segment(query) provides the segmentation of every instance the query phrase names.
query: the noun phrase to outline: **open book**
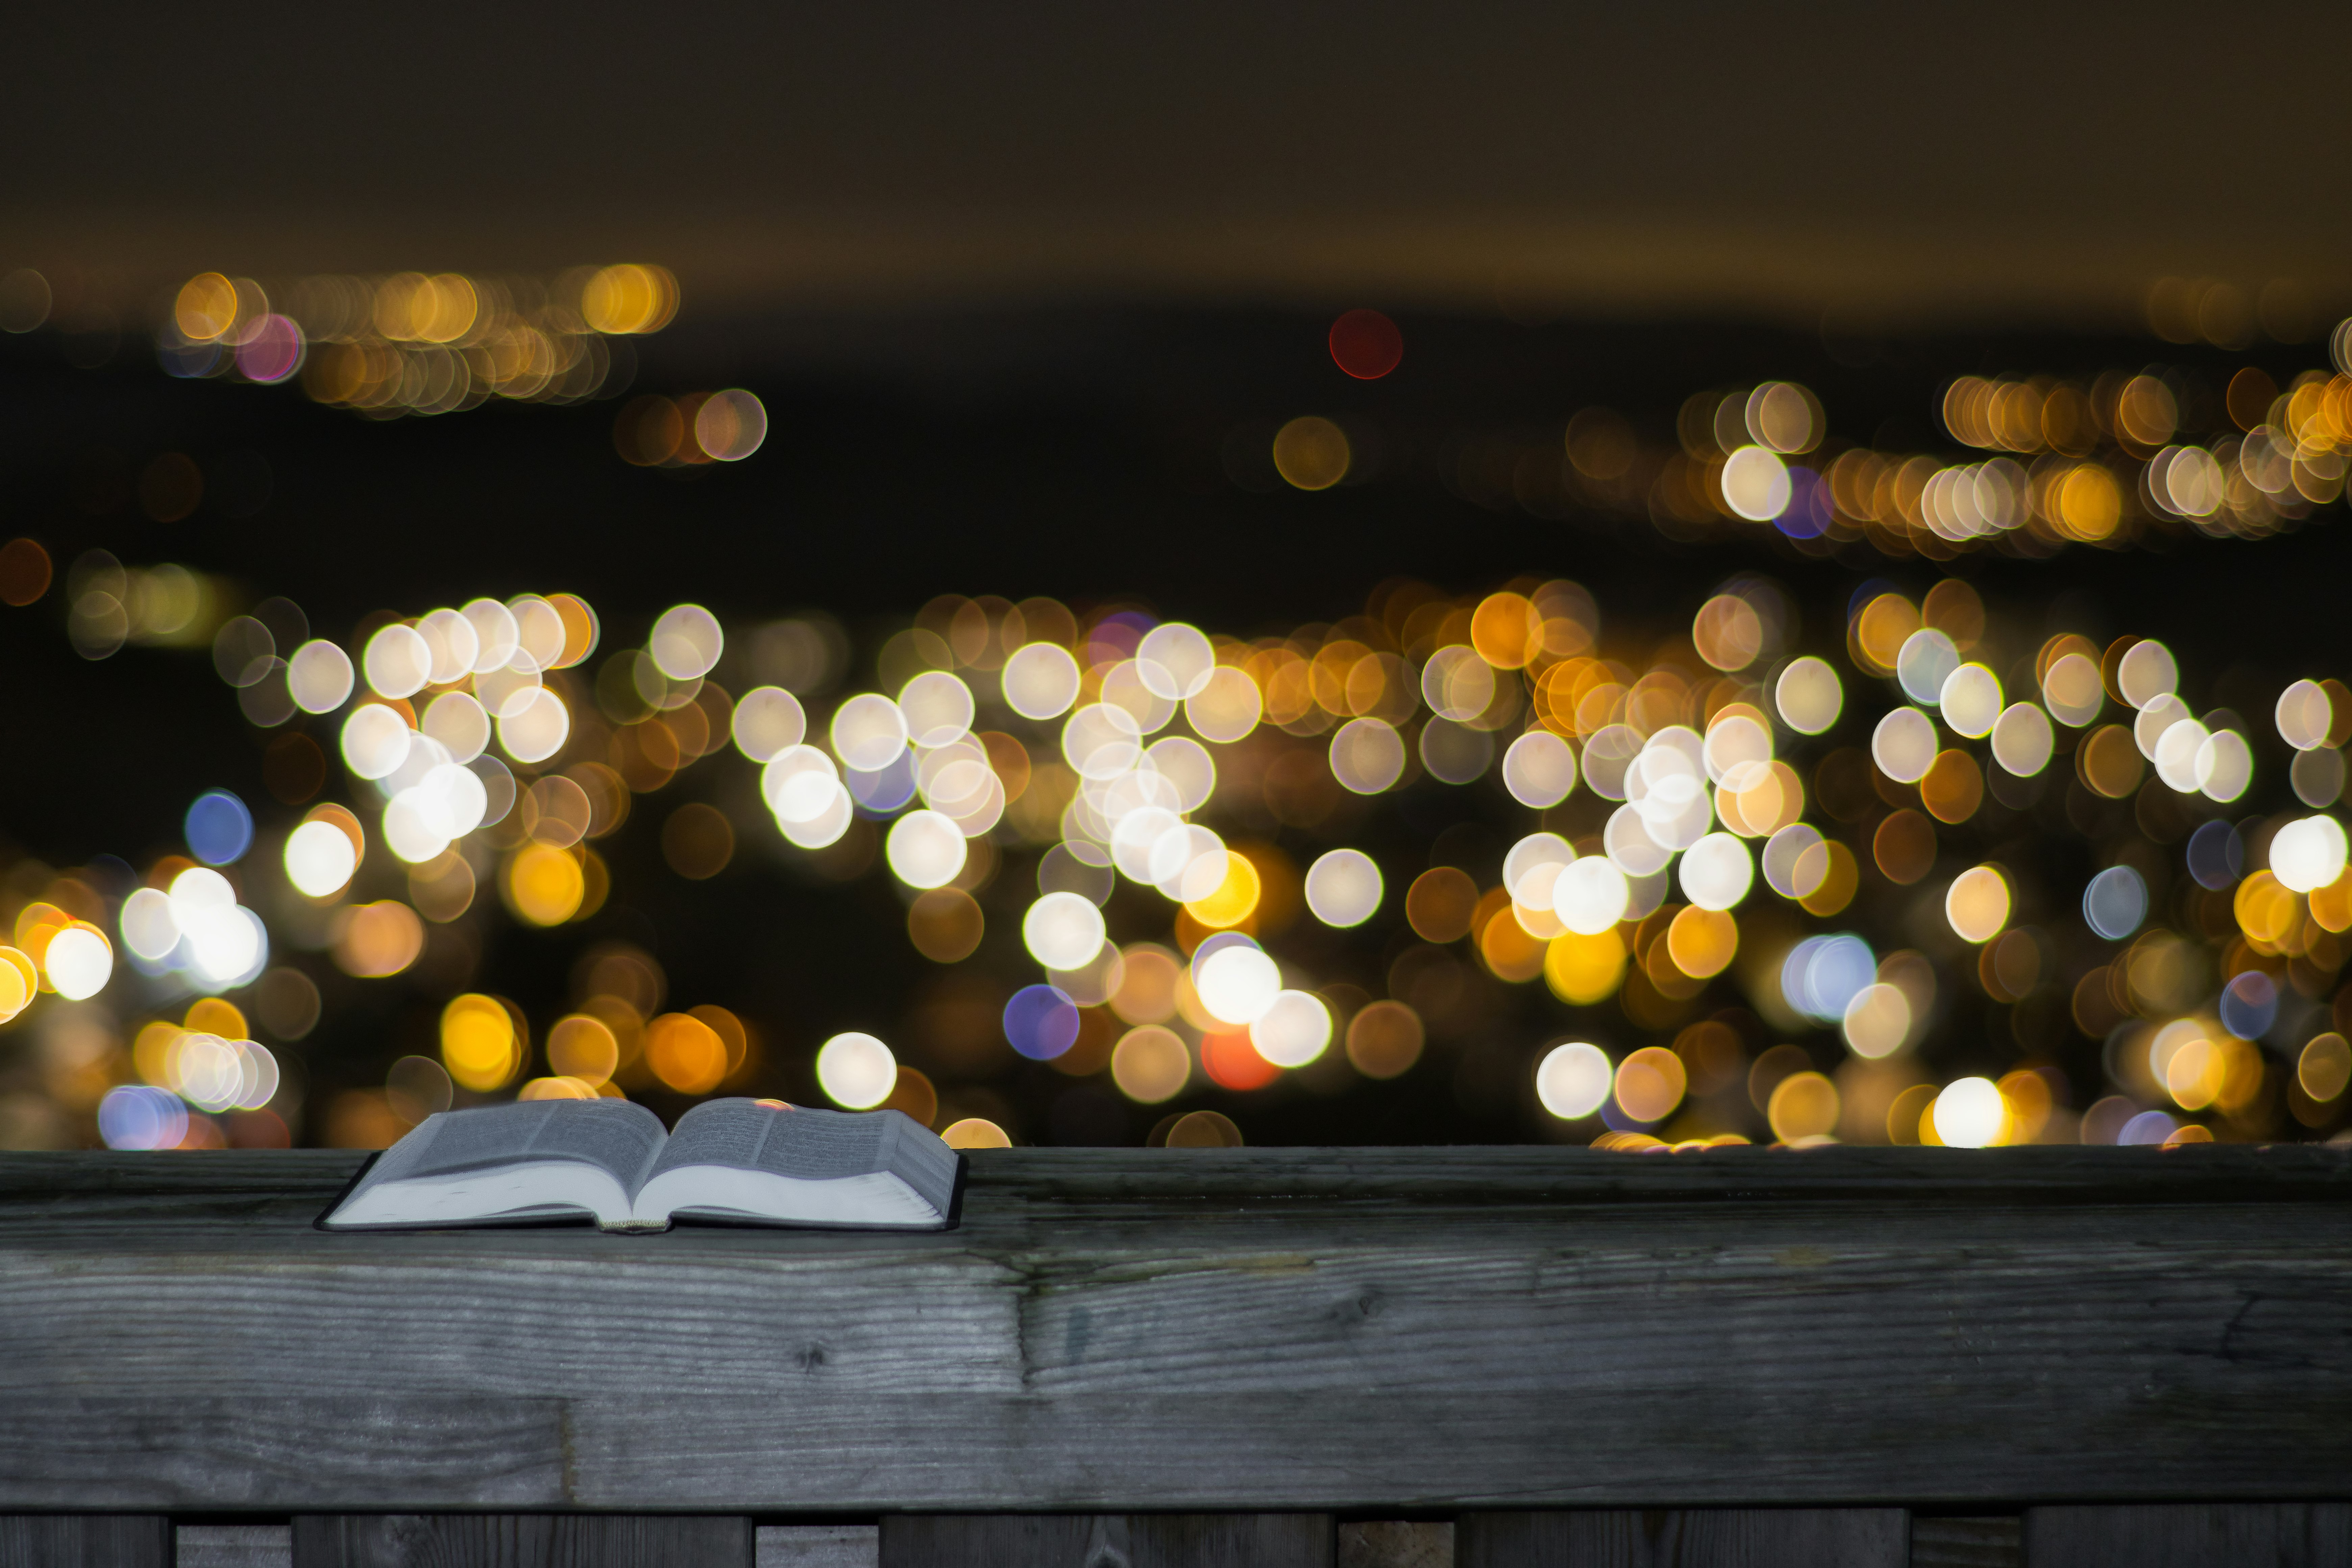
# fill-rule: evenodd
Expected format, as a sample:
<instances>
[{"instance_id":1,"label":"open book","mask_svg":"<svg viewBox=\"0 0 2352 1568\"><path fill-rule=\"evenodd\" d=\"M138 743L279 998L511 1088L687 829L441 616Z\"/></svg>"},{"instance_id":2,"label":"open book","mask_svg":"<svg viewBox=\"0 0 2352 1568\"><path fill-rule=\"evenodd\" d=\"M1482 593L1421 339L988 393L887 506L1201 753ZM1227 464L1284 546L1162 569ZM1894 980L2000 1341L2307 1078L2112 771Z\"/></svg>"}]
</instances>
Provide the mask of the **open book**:
<instances>
[{"instance_id":1,"label":"open book","mask_svg":"<svg viewBox=\"0 0 2352 1568\"><path fill-rule=\"evenodd\" d=\"M454 1226L591 1216L607 1230L662 1230L677 1216L782 1226L937 1229L954 1224L962 1160L934 1134L897 1110L842 1114L738 1098L703 1102L681 1116L673 1133L646 1108L618 1100L536 1101L433 1114L372 1163L320 1225L326 1229Z\"/></svg>"}]
</instances>

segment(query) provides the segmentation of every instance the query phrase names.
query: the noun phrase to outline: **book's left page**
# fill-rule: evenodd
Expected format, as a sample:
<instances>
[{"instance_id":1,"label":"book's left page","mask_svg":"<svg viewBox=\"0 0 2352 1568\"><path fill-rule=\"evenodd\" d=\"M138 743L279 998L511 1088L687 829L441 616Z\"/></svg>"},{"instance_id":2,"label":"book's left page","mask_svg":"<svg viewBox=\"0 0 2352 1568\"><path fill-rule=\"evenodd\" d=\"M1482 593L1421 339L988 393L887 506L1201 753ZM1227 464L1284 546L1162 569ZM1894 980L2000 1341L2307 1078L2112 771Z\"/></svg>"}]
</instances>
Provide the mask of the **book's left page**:
<instances>
[{"instance_id":1,"label":"book's left page","mask_svg":"<svg viewBox=\"0 0 2352 1568\"><path fill-rule=\"evenodd\" d=\"M436 1114L415 1129L385 1153L321 1225L331 1229L505 1223L580 1215L614 1227L630 1226L630 1195L659 1153L667 1134L654 1113L624 1100L537 1101Z\"/></svg>"}]
</instances>

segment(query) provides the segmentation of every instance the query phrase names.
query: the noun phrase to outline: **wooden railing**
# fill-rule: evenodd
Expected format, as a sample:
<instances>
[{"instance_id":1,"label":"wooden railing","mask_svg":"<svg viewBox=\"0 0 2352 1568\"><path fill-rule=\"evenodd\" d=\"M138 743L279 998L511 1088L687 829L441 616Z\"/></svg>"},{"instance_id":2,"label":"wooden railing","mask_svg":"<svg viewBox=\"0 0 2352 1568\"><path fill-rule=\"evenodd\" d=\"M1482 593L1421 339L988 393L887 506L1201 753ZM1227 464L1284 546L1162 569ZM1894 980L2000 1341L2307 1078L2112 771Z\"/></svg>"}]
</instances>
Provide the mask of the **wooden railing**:
<instances>
[{"instance_id":1,"label":"wooden railing","mask_svg":"<svg viewBox=\"0 0 2352 1568\"><path fill-rule=\"evenodd\" d=\"M575 1228L337 1236L310 1226L357 1164L347 1153L0 1155L0 1568L21 1563L614 1563L1397 1564L2352 1563L2352 1150L2205 1146L2157 1150L1728 1150L1671 1157L1554 1149L995 1152L975 1154L961 1229L926 1237L696 1227L635 1238Z\"/></svg>"}]
</instances>

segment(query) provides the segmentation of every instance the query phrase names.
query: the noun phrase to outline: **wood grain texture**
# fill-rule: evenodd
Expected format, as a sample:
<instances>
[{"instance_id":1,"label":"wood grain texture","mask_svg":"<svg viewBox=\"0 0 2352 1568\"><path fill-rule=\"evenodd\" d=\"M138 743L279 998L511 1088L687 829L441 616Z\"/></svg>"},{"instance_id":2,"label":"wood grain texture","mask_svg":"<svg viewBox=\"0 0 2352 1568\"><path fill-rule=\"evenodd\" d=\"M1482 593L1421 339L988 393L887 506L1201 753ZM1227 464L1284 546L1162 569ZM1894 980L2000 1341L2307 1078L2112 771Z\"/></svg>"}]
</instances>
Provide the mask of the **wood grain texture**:
<instances>
[{"instance_id":1,"label":"wood grain texture","mask_svg":"<svg viewBox=\"0 0 2352 1568\"><path fill-rule=\"evenodd\" d=\"M0 1563L8 1568L173 1568L170 1521L160 1515L38 1516L0 1515Z\"/></svg>"},{"instance_id":2,"label":"wood grain texture","mask_svg":"<svg viewBox=\"0 0 2352 1568\"><path fill-rule=\"evenodd\" d=\"M1651 1159L1570 1149L1344 1151L1001 1151L976 1156L961 1230L924 1236L688 1227L637 1238L579 1228L330 1236L310 1226L357 1163L338 1153L0 1156L0 1507L326 1512L366 1510L1118 1512L2027 1501L2342 1496L2352 1446L2352 1150L1741 1150Z\"/></svg>"},{"instance_id":3,"label":"wood grain texture","mask_svg":"<svg viewBox=\"0 0 2352 1568\"><path fill-rule=\"evenodd\" d=\"M2020 1568L2022 1563L2021 1518L2013 1516L1914 1516L1911 1521L1911 1568Z\"/></svg>"},{"instance_id":4,"label":"wood grain texture","mask_svg":"<svg viewBox=\"0 0 2352 1568\"><path fill-rule=\"evenodd\" d=\"M297 1515L292 1526L293 1568L753 1568L753 1530L748 1518L584 1515Z\"/></svg>"},{"instance_id":5,"label":"wood grain texture","mask_svg":"<svg viewBox=\"0 0 2352 1568\"><path fill-rule=\"evenodd\" d=\"M1370 1521L1341 1523L1337 1531L1335 1568L1454 1568L1454 1526L1452 1521Z\"/></svg>"},{"instance_id":6,"label":"wood grain texture","mask_svg":"<svg viewBox=\"0 0 2352 1568\"><path fill-rule=\"evenodd\" d=\"M874 1525L832 1524L824 1525L761 1525L755 1531L755 1568L876 1568L878 1562L878 1527Z\"/></svg>"},{"instance_id":7,"label":"wood grain texture","mask_svg":"<svg viewBox=\"0 0 2352 1568\"><path fill-rule=\"evenodd\" d=\"M1328 1514L1170 1515L887 1515L880 1524L880 1568L1333 1568L1334 1523Z\"/></svg>"},{"instance_id":8,"label":"wood grain texture","mask_svg":"<svg viewBox=\"0 0 2352 1568\"><path fill-rule=\"evenodd\" d=\"M0 1393L0 1495L10 1497L107 1495L115 1506L272 1511L352 1504L355 1493L377 1507L515 1507L544 1502L565 1489L564 1408L546 1399L351 1394L289 1398L268 1391L277 1379L256 1379L262 1385L246 1395L188 1392L174 1399L135 1396L30 1398ZM363 1347L334 1336L345 1353L358 1355Z\"/></svg>"},{"instance_id":9,"label":"wood grain texture","mask_svg":"<svg viewBox=\"0 0 2352 1568\"><path fill-rule=\"evenodd\" d=\"M1907 1518L1901 1510L1594 1510L1469 1514L1457 1522L1456 1568L1904 1568L1908 1560Z\"/></svg>"},{"instance_id":10,"label":"wood grain texture","mask_svg":"<svg viewBox=\"0 0 2352 1568\"><path fill-rule=\"evenodd\" d=\"M291 1526L282 1524L184 1525L175 1527L173 1568L292 1568Z\"/></svg>"},{"instance_id":11,"label":"wood grain texture","mask_svg":"<svg viewBox=\"0 0 2352 1568\"><path fill-rule=\"evenodd\" d=\"M2208 1503L2045 1507L2030 1510L2024 1517L2024 1562L2028 1568L2352 1568L2352 1503L2316 1504Z\"/></svg>"}]
</instances>

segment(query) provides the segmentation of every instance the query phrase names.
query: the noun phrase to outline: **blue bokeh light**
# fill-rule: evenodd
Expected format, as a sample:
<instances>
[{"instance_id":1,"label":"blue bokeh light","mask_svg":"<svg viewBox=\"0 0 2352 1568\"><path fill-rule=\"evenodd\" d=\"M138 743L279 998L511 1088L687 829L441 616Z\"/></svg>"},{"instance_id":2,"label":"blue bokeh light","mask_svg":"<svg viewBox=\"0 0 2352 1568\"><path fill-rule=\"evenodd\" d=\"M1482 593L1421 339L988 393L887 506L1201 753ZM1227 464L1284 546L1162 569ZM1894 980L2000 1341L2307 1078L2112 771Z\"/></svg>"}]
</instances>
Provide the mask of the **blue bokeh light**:
<instances>
[{"instance_id":1,"label":"blue bokeh light","mask_svg":"<svg viewBox=\"0 0 2352 1568\"><path fill-rule=\"evenodd\" d=\"M2115 866L2097 874L2086 886L2083 900L2084 919L2095 933L2109 941L2118 941L2132 934L2146 918L2148 903L2147 886L2137 871L2126 866Z\"/></svg>"},{"instance_id":2,"label":"blue bokeh light","mask_svg":"<svg viewBox=\"0 0 2352 1568\"><path fill-rule=\"evenodd\" d=\"M2268 1031L2277 1017L2280 998L2276 984L2261 971L2247 971L2233 977L2221 990L2218 1009L2220 1020L2225 1029L2241 1039L2257 1039Z\"/></svg>"},{"instance_id":3,"label":"blue bokeh light","mask_svg":"<svg viewBox=\"0 0 2352 1568\"><path fill-rule=\"evenodd\" d=\"M1069 995L1055 986L1041 984L1029 985L1014 993L1005 1007L1003 1019L1006 1038L1022 1056L1037 1060L1050 1060L1066 1052L1078 1037L1081 1021L1078 1008Z\"/></svg>"},{"instance_id":4,"label":"blue bokeh light","mask_svg":"<svg viewBox=\"0 0 2352 1568\"><path fill-rule=\"evenodd\" d=\"M199 795L186 812L183 832L193 854L206 864L216 866L231 864L245 854L253 841L252 816L242 801L229 791L215 789Z\"/></svg>"},{"instance_id":5,"label":"blue bokeh light","mask_svg":"<svg viewBox=\"0 0 2352 1568\"><path fill-rule=\"evenodd\" d=\"M842 776L861 814L872 816L887 816L905 806L916 793L917 776L912 752L902 751L891 763L877 772L864 772L845 767Z\"/></svg>"},{"instance_id":6,"label":"blue bokeh light","mask_svg":"<svg viewBox=\"0 0 2352 1568\"><path fill-rule=\"evenodd\" d=\"M2200 885L2210 890L2224 890L2234 885L2242 873L2243 859L2242 841L2235 827L2224 821L2216 820L2204 823L2190 836L2186 853L2189 872Z\"/></svg>"},{"instance_id":7,"label":"blue bokeh light","mask_svg":"<svg viewBox=\"0 0 2352 1568\"><path fill-rule=\"evenodd\" d=\"M1794 1010L1825 1024L1841 1020L1852 998L1876 979L1876 961L1867 942L1851 933L1810 937L1792 949L1782 964L1781 984L1783 994Z\"/></svg>"}]
</instances>

